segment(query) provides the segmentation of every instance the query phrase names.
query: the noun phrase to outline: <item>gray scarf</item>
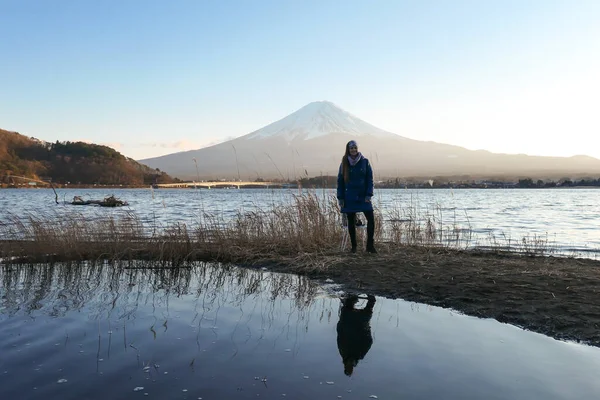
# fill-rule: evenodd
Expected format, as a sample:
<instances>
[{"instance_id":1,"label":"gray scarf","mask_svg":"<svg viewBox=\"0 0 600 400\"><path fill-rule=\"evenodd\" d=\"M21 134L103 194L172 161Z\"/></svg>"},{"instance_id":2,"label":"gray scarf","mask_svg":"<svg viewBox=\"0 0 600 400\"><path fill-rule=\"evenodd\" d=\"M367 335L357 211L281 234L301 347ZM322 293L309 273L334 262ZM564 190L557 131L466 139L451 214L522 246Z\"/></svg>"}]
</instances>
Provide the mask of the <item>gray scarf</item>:
<instances>
[{"instance_id":1,"label":"gray scarf","mask_svg":"<svg viewBox=\"0 0 600 400\"><path fill-rule=\"evenodd\" d=\"M348 157L347 156L350 166L355 166L363 157L361 153L359 151L354 159L350 154Z\"/></svg>"}]
</instances>

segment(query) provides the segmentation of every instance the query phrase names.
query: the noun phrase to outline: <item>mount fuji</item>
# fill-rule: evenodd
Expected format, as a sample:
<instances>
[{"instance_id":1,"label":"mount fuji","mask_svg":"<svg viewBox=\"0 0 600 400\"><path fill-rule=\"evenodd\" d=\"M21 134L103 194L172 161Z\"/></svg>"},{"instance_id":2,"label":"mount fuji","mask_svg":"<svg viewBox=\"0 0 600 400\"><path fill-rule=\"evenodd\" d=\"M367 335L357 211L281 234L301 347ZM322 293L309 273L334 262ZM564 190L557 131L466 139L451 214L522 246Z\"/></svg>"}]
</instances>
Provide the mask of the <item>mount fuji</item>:
<instances>
[{"instance_id":1,"label":"mount fuji","mask_svg":"<svg viewBox=\"0 0 600 400\"><path fill-rule=\"evenodd\" d=\"M331 102L322 101L308 104L292 114L261 129L243 137L247 139L264 139L276 137L282 138L288 142L300 140L309 140L323 137L332 134L348 134L358 138L366 136L385 138L398 137L397 135L387 132L368 123L343 110Z\"/></svg>"},{"instance_id":2,"label":"mount fuji","mask_svg":"<svg viewBox=\"0 0 600 400\"><path fill-rule=\"evenodd\" d=\"M600 173L600 160L588 156L553 157L501 154L480 150L473 151L458 146L411 139L378 128L345 111L331 102L319 101L310 103L293 113L258 130L232 140L201 149L175 153L159 157L145 159L139 161L153 168L158 168L181 179L232 179L253 180L257 178L291 180L307 176L336 175L347 141L354 139L358 142L360 151L371 161L377 177L436 176L467 175L489 177L501 175L518 176L550 176L560 174Z\"/></svg>"}]
</instances>

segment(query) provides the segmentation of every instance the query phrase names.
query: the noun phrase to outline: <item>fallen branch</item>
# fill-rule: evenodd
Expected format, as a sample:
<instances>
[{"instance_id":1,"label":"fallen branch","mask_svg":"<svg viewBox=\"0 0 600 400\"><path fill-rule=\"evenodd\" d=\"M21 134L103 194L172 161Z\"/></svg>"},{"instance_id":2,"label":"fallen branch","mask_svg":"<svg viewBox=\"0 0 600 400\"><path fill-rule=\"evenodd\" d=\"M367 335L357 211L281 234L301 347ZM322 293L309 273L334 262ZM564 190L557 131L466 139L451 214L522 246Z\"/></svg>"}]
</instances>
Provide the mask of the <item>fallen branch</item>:
<instances>
[{"instance_id":1,"label":"fallen branch","mask_svg":"<svg viewBox=\"0 0 600 400\"><path fill-rule=\"evenodd\" d=\"M127 206L128 203L117 198L113 195L104 198L104 200L83 200L83 198L79 196L74 196L73 201L70 203L73 205L98 205L104 207L116 207Z\"/></svg>"}]
</instances>

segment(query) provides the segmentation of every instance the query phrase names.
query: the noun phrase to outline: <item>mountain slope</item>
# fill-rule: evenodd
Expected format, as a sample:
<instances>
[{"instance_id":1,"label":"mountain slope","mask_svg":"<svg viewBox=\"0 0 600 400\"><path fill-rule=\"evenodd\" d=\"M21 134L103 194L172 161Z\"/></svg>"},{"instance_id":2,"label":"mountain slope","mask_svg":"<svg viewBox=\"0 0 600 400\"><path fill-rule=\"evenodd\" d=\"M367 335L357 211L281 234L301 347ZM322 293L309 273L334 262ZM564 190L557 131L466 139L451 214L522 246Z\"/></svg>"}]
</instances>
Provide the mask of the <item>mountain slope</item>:
<instances>
[{"instance_id":1,"label":"mountain slope","mask_svg":"<svg viewBox=\"0 0 600 400\"><path fill-rule=\"evenodd\" d=\"M150 168L122 155L113 149L108 147L80 142L64 142L48 143L13 132L0 129L0 182L11 183L13 179L9 176L21 176L33 179L50 179L54 182L61 183L102 184L111 185L115 184L130 185L148 185L157 181L162 183L173 182L172 178L163 172Z\"/></svg>"},{"instance_id":2,"label":"mountain slope","mask_svg":"<svg viewBox=\"0 0 600 400\"><path fill-rule=\"evenodd\" d=\"M269 179L294 179L299 177L337 174L338 168L347 141L354 139L358 141L360 151L371 160L377 177L475 175L485 177L503 175L557 176L563 174L600 173L600 160L588 156L566 157L541 157L522 155L497 154L486 151L473 151L457 146L409 139L378 128L350 114L329 102L313 102L286 117L263 128L233 140L202 149L176 153L140 161L150 166L158 168L184 179L215 179L219 178L252 180L258 177ZM198 171L193 160L197 159Z\"/></svg>"},{"instance_id":3,"label":"mountain slope","mask_svg":"<svg viewBox=\"0 0 600 400\"><path fill-rule=\"evenodd\" d=\"M292 114L261 129L247 135L243 138L250 139L264 139L268 138L279 137L289 142L300 140L309 140L331 134L349 134L359 137L365 136L386 137L392 137L396 135L376 127L364 121L341 109L331 102L324 101L310 103Z\"/></svg>"}]
</instances>

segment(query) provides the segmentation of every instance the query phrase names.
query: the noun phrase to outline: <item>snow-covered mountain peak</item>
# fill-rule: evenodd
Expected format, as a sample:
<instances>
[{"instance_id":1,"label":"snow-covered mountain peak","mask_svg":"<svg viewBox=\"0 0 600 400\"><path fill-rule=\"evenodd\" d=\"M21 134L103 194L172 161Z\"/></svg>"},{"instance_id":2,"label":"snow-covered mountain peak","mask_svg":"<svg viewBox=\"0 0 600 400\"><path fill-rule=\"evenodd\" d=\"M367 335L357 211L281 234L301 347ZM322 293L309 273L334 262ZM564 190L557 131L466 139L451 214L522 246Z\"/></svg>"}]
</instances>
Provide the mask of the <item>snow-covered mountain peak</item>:
<instances>
[{"instance_id":1,"label":"snow-covered mountain peak","mask_svg":"<svg viewBox=\"0 0 600 400\"><path fill-rule=\"evenodd\" d=\"M289 142L295 140L308 140L331 134L346 134L358 137L367 136L387 137L396 135L378 128L345 111L330 101L317 101L310 103L284 118L247 135L244 139L263 139L275 137L282 138Z\"/></svg>"}]
</instances>

